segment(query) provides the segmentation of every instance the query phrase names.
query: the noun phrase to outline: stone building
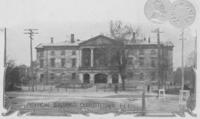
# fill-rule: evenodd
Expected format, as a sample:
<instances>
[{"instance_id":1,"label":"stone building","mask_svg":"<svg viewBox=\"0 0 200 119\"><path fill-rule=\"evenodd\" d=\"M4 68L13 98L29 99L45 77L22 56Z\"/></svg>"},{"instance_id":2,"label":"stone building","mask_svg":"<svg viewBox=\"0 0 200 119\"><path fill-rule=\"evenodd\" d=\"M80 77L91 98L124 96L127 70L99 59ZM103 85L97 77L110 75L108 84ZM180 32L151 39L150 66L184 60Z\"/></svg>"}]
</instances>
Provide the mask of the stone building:
<instances>
[{"instance_id":1,"label":"stone building","mask_svg":"<svg viewBox=\"0 0 200 119\"><path fill-rule=\"evenodd\" d=\"M135 39L125 42L123 46L121 42L103 35L99 35L82 42L75 40L74 35L75 34L71 34L71 38L69 42L65 41L60 43L54 43L52 38L50 43L44 44L40 44L36 47L37 53L37 77L37 81L46 84L52 83L53 84L68 82L76 80L77 83L86 84L102 85L111 84L121 84L122 82L121 76L119 71L119 67L120 57L119 53L122 48L124 48L127 54L127 70L126 83L127 87L132 86L137 86L141 83L148 82L148 88L153 85L157 85L161 83L165 83L172 79L172 67L173 45L170 43L159 43L161 44L151 42L149 38L148 40L143 39L141 40Z\"/></svg>"}]
</instances>

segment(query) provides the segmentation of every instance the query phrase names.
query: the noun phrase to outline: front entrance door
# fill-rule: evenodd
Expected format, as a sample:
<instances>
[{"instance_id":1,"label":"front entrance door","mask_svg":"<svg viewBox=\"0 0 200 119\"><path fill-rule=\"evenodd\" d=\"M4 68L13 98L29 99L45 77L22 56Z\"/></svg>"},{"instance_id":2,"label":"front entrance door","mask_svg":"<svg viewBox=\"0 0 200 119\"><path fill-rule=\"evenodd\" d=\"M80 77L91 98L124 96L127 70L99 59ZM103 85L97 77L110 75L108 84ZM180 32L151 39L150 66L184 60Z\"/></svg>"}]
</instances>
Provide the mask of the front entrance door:
<instances>
[{"instance_id":1,"label":"front entrance door","mask_svg":"<svg viewBox=\"0 0 200 119\"><path fill-rule=\"evenodd\" d=\"M107 83L107 75L103 74L96 74L95 77L94 83Z\"/></svg>"},{"instance_id":2,"label":"front entrance door","mask_svg":"<svg viewBox=\"0 0 200 119\"><path fill-rule=\"evenodd\" d=\"M84 74L83 83L90 83L90 75L88 74Z\"/></svg>"}]
</instances>

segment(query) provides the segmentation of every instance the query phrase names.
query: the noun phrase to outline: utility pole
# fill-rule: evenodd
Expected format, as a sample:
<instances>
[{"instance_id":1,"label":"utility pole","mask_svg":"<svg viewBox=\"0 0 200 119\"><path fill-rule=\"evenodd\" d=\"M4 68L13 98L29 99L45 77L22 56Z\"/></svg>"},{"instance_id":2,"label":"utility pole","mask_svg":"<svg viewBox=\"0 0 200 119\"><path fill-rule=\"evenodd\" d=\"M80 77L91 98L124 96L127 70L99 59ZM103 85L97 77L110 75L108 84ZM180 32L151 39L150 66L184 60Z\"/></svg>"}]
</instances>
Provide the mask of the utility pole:
<instances>
[{"instance_id":1,"label":"utility pole","mask_svg":"<svg viewBox=\"0 0 200 119\"><path fill-rule=\"evenodd\" d=\"M195 42L194 46L195 44L194 55L195 59L194 60L194 68L197 69L197 30L196 33L195 38Z\"/></svg>"},{"instance_id":2,"label":"utility pole","mask_svg":"<svg viewBox=\"0 0 200 119\"><path fill-rule=\"evenodd\" d=\"M7 52L7 30L8 29L4 28L4 48L5 46L4 51L4 67L6 67L7 61L5 60L7 60L6 56Z\"/></svg>"},{"instance_id":3,"label":"utility pole","mask_svg":"<svg viewBox=\"0 0 200 119\"><path fill-rule=\"evenodd\" d=\"M25 29L24 31L26 32L23 34L28 34L30 39L30 67L31 73L30 71L31 75L30 73L31 77L30 75L31 78L32 90L34 93L34 84L33 71L33 62L32 49L32 42L34 34L40 34L37 32L35 32L39 29Z\"/></svg>"},{"instance_id":4,"label":"utility pole","mask_svg":"<svg viewBox=\"0 0 200 119\"><path fill-rule=\"evenodd\" d=\"M159 28L158 28L153 31L151 32L156 33L157 37L157 41L158 51L158 71L159 75L158 75L160 80L159 81L159 89L161 84L163 85L163 75L162 77L163 73L163 70L162 72L163 66L162 68L161 61L159 61L164 59L161 59L161 51L160 38L160 33L162 33L164 32L161 32Z\"/></svg>"},{"instance_id":5,"label":"utility pole","mask_svg":"<svg viewBox=\"0 0 200 119\"><path fill-rule=\"evenodd\" d=\"M181 74L182 78L181 77L182 81L181 85L182 84L181 86L181 90L184 90L184 30L183 28L181 35L181 39L179 40L182 40L182 53L181 60L182 58L181 63L181 67L182 71L181 69L182 73L181 72L182 76Z\"/></svg>"}]
</instances>

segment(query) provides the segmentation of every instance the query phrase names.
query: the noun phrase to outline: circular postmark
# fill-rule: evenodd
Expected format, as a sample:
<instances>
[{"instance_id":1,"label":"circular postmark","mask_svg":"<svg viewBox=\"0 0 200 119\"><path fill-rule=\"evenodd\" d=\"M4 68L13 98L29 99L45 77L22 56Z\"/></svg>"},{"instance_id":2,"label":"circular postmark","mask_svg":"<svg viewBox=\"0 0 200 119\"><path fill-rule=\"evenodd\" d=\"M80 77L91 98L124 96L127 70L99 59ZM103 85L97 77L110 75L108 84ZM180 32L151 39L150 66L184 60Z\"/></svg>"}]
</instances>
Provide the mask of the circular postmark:
<instances>
[{"instance_id":1,"label":"circular postmark","mask_svg":"<svg viewBox=\"0 0 200 119\"><path fill-rule=\"evenodd\" d=\"M182 28L182 29L187 27L193 23L195 19L196 15L196 11L194 6L193 5L193 4L186 0L177 0L172 3L173 7L172 12L170 14L169 22L174 26L178 28Z\"/></svg>"},{"instance_id":2,"label":"circular postmark","mask_svg":"<svg viewBox=\"0 0 200 119\"><path fill-rule=\"evenodd\" d=\"M158 23L162 23L166 21L168 21L172 5L170 1L168 0L148 0L145 4L144 9L144 13L145 15L150 21Z\"/></svg>"}]
</instances>

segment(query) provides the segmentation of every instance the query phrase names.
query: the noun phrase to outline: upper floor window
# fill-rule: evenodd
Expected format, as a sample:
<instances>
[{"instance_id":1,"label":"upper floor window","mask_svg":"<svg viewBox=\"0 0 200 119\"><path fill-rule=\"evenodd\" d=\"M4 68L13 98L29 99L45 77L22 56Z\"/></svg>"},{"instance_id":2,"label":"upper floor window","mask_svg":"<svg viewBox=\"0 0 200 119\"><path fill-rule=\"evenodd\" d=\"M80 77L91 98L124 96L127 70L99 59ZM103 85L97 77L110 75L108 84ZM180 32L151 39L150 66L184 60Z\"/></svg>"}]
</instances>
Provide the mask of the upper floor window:
<instances>
[{"instance_id":1,"label":"upper floor window","mask_svg":"<svg viewBox=\"0 0 200 119\"><path fill-rule=\"evenodd\" d=\"M151 58L151 67L155 67L156 66L155 59L156 58Z\"/></svg>"},{"instance_id":2,"label":"upper floor window","mask_svg":"<svg viewBox=\"0 0 200 119\"><path fill-rule=\"evenodd\" d=\"M44 51L40 51L39 54L40 57L43 57L44 55Z\"/></svg>"},{"instance_id":3,"label":"upper floor window","mask_svg":"<svg viewBox=\"0 0 200 119\"><path fill-rule=\"evenodd\" d=\"M44 74L40 74L40 81L41 83L44 77Z\"/></svg>"},{"instance_id":4,"label":"upper floor window","mask_svg":"<svg viewBox=\"0 0 200 119\"><path fill-rule=\"evenodd\" d=\"M132 57L128 57L127 64L129 65L133 65L133 58Z\"/></svg>"},{"instance_id":5,"label":"upper floor window","mask_svg":"<svg viewBox=\"0 0 200 119\"><path fill-rule=\"evenodd\" d=\"M154 81L156 77L156 73L155 72L151 72L151 80Z\"/></svg>"},{"instance_id":6,"label":"upper floor window","mask_svg":"<svg viewBox=\"0 0 200 119\"><path fill-rule=\"evenodd\" d=\"M62 58L61 61L61 67L65 67L65 58Z\"/></svg>"},{"instance_id":7,"label":"upper floor window","mask_svg":"<svg viewBox=\"0 0 200 119\"><path fill-rule=\"evenodd\" d=\"M43 79L44 78L44 74L40 74L40 79Z\"/></svg>"},{"instance_id":8,"label":"upper floor window","mask_svg":"<svg viewBox=\"0 0 200 119\"><path fill-rule=\"evenodd\" d=\"M76 55L76 50L72 50L72 55Z\"/></svg>"},{"instance_id":9,"label":"upper floor window","mask_svg":"<svg viewBox=\"0 0 200 119\"><path fill-rule=\"evenodd\" d=\"M61 53L61 55L65 55L65 50L62 50Z\"/></svg>"},{"instance_id":10,"label":"upper floor window","mask_svg":"<svg viewBox=\"0 0 200 119\"><path fill-rule=\"evenodd\" d=\"M76 67L76 59L74 57L72 60L72 67Z\"/></svg>"},{"instance_id":11,"label":"upper floor window","mask_svg":"<svg viewBox=\"0 0 200 119\"><path fill-rule=\"evenodd\" d=\"M153 48L151 51L151 55L155 55L156 53L156 52Z\"/></svg>"},{"instance_id":12,"label":"upper floor window","mask_svg":"<svg viewBox=\"0 0 200 119\"><path fill-rule=\"evenodd\" d=\"M72 73L72 79L76 79L76 73Z\"/></svg>"},{"instance_id":13,"label":"upper floor window","mask_svg":"<svg viewBox=\"0 0 200 119\"><path fill-rule=\"evenodd\" d=\"M40 68L43 68L44 66L44 60L40 60Z\"/></svg>"},{"instance_id":14,"label":"upper floor window","mask_svg":"<svg viewBox=\"0 0 200 119\"><path fill-rule=\"evenodd\" d=\"M144 74L142 73L140 73L140 80L143 80L144 78Z\"/></svg>"},{"instance_id":15,"label":"upper floor window","mask_svg":"<svg viewBox=\"0 0 200 119\"><path fill-rule=\"evenodd\" d=\"M144 57L139 57L139 64L140 66L144 66Z\"/></svg>"},{"instance_id":16,"label":"upper floor window","mask_svg":"<svg viewBox=\"0 0 200 119\"><path fill-rule=\"evenodd\" d=\"M55 51L51 51L51 55L54 56L55 55Z\"/></svg>"},{"instance_id":17,"label":"upper floor window","mask_svg":"<svg viewBox=\"0 0 200 119\"><path fill-rule=\"evenodd\" d=\"M133 78L134 74L134 72L132 71L128 71L127 74L128 79L129 78Z\"/></svg>"},{"instance_id":18,"label":"upper floor window","mask_svg":"<svg viewBox=\"0 0 200 119\"><path fill-rule=\"evenodd\" d=\"M144 49L140 49L139 51L139 55L144 55Z\"/></svg>"},{"instance_id":19,"label":"upper floor window","mask_svg":"<svg viewBox=\"0 0 200 119\"><path fill-rule=\"evenodd\" d=\"M55 58L51 58L50 61L51 67L55 67Z\"/></svg>"},{"instance_id":20,"label":"upper floor window","mask_svg":"<svg viewBox=\"0 0 200 119\"><path fill-rule=\"evenodd\" d=\"M55 78L54 73L51 73L50 75L50 79L54 79Z\"/></svg>"}]
</instances>

